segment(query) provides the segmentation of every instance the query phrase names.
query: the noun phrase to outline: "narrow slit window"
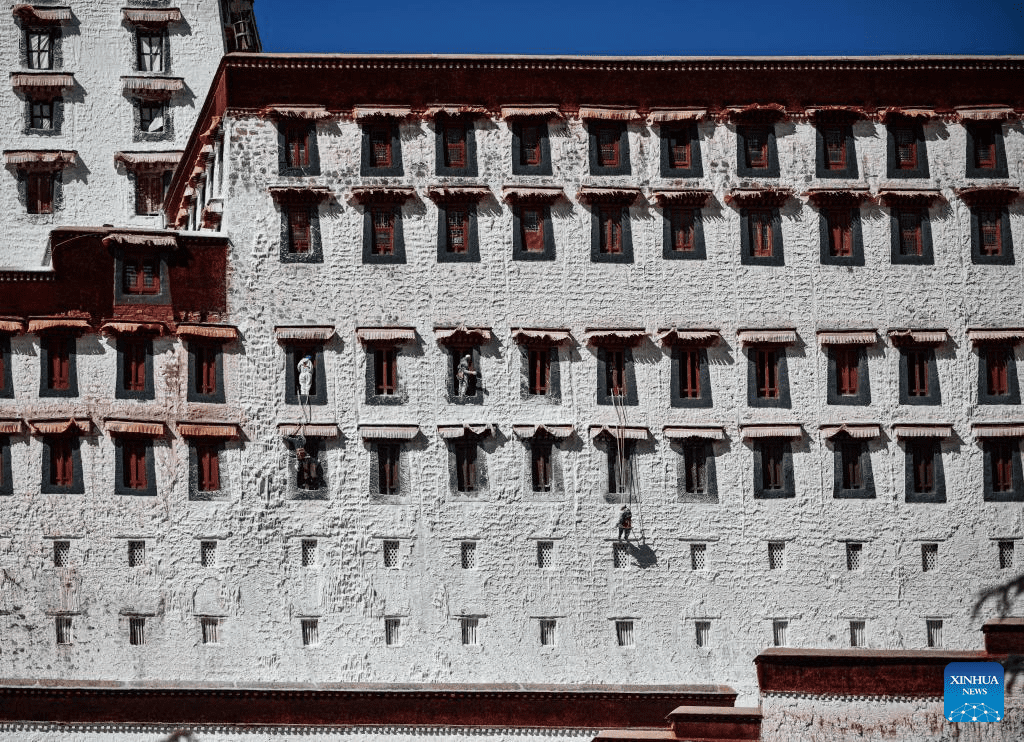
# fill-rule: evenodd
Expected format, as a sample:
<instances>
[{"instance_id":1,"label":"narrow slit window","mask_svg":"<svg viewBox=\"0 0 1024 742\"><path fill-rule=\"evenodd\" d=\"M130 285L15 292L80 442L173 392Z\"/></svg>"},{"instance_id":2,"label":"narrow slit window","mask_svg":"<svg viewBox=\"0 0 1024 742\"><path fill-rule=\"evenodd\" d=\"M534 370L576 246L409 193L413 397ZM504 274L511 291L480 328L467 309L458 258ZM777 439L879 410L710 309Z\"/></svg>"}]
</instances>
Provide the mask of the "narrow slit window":
<instances>
[{"instance_id":1,"label":"narrow slit window","mask_svg":"<svg viewBox=\"0 0 1024 742\"><path fill-rule=\"evenodd\" d=\"M614 127L600 127L597 132L598 146L598 165L602 167L617 167L620 163L620 133L618 129Z\"/></svg>"},{"instance_id":2,"label":"narrow slit window","mask_svg":"<svg viewBox=\"0 0 1024 742\"><path fill-rule=\"evenodd\" d=\"M124 390L134 392L144 392L147 385L146 371L147 362L147 343L136 339L122 339L120 345L122 353L122 371Z\"/></svg>"},{"instance_id":3,"label":"narrow slit window","mask_svg":"<svg viewBox=\"0 0 1024 742\"><path fill-rule=\"evenodd\" d=\"M541 569L551 569L554 565L554 541L538 541L536 553L537 563L537 567Z\"/></svg>"},{"instance_id":4,"label":"narrow slit window","mask_svg":"<svg viewBox=\"0 0 1024 742\"><path fill-rule=\"evenodd\" d=\"M479 644L479 618L474 618L465 617L460 620L461 637L463 645L471 646L475 646Z\"/></svg>"},{"instance_id":5,"label":"narrow slit window","mask_svg":"<svg viewBox=\"0 0 1024 742\"><path fill-rule=\"evenodd\" d=\"M540 164L542 159L541 144L541 129L540 125L524 125L521 130L520 139L520 164L524 166L536 166Z\"/></svg>"},{"instance_id":6,"label":"narrow slit window","mask_svg":"<svg viewBox=\"0 0 1024 742\"><path fill-rule=\"evenodd\" d=\"M123 486L128 489L143 490L148 489L147 468L147 461L149 453L149 444L144 441L126 439L122 442Z\"/></svg>"},{"instance_id":7,"label":"narrow slit window","mask_svg":"<svg viewBox=\"0 0 1024 742\"><path fill-rule=\"evenodd\" d=\"M996 132L993 127L981 126L973 129L972 133L974 145L974 167L980 170L995 169L997 165L996 140Z\"/></svg>"},{"instance_id":8,"label":"narrow slit window","mask_svg":"<svg viewBox=\"0 0 1024 742\"><path fill-rule=\"evenodd\" d=\"M539 619L540 639L541 646L556 646L556 633L557 623L556 619Z\"/></svg>"},{"instance_id":9,"label":"narrow slit window","mask_svg":"<svg viewBox=\"0 0 1024 742\"><path fill-rule=\"evenodd\" d=\"M396 569L400 568L400 558L399 541L393 539L383 540L382 550L384 567L390 569Z\"/></svg>"},{"instance_id":10,"label":"narrow slit window","mask_svg":"<svg viewBox=\"0 0 1024 742\"><path fill-rule=\"evenodd\" d=\"M697 620L695 623L695 643L698 648L705 648L710 646L711 622L707 620Z\"/></svg>"},{"instance_id":11,"label":"narrow slit window","mask_svg":"<svg viewBox=\"0 0 1024 742\"><path fill-rule=\"evenodd\" d=\"M942 637L943 621L938 619L930 619L926 621L927 645L930 648L942 648L943 644Z\"/></svg>"},{"instance_id":12,"label":"narrow slit window","mask_svg":"<svg viewBox=\"0 0 1024 742\"><path fill-rule=\"evenodd\" d=\"M477 545L475 541L465 541L460 544L460 561L462 569L477 569Z\"/></svg>"},{"instance_id":13,"label":"narrow slit window","mask_svg":"<svg viewBox=\"0 0 1024 742\"><path fill-rule=\"evenodd\" d=\"M862 445L856 441L845 441L840 444L840 459L842 470L842 490L859 490L864 488L863 474L861 465Z\"/></svg>"},{"instance_id":14,"label":"narrow slit window","mask_svg":"<svg viewBox=\"0 0 1024 742\"><path fill-rule=\"evenodd\" d=\"M707 451L704 444L691 444L685 446L683 450L685 474L685 491L689 494L704 494L708 492L707 473Z\"/></svg>"},{"instance_id":15,"label":"narrow slit window","mask_svg":"<svg viewBox=\"0 0 1024 742\"><path fill-rule=\"evenodd\" d=\"M908 397L926 397L929 393L928 373L930 353L926 350L909 350L907 354L908 380Z\"/></svg>"},{"instance_id":16,"label":"narrow slit window","mask_svg":"<svg viewBox=\"0 0 1024 742\"><path fill-rule=\"evenodd\" d=\"M305 205L294 205L288 208L287 220L288 228L288 251L292 254L306 254L310 252L312 243L311 236L311 224L309 207Z\"/></svg>"},{"instance_id":17,"label":"narrow slit window","mask_svg":"<svg viewBox=\"0 0 1024 742\"><path fill-rule=\"evenodd\" d=\"M935 492L934 463L934 456L931 446L921 444L912 446L913 488L913 493L924 494Z\"/></svg>"},{"instance_id":18,"label":"narrow slit window","mask_svg":"<svg viewBox=\"0 0 1024 742\"><path fill-rule=\"evenodd\" d=\"M989 444L991 452L991 466L992 492L1013 492L1013 455L1016 442L995 440Z\"/></svg>"},{"instance_id":19,"label":"narrow slit window","mask_svg":"<svg viewBox=\"0 0 1024 742\"><path fill-rule=\"evenodd\" d=\"M823 136L825 144L825 151L826 155L825 162L826 169L831 170L841 170L845 169L847 165L846 144L846 137L843 129L838 127L828 127L823 130Z\"/></svg>"},{"instance_id":20,"label":"narrow slit window","mask_svg":"<svg viewBox=\"0 0 1024 742\"><path fill-rule=\"evenodd\" d=\"M48 376L48 388L51 390L66 391L70 389L70 367L72 339L62 336L54 336L46 339L48 361L49 359Z\"/></svg>"},{"instance_id":21,"label":"narrow slit window","mask_svg":"<svg viewBox=\"0 0 1024 742\"><path fill-rule=\"evenodd\" d=\"M768 209L750 209L748 215L749 243L751 247L752 257L773 257L773 249L772 211Z\"/></svg>"},{"instance_id":22,"label":"narrow slit window","mask_svg":"<svg viewBox=\"0 0 1024 742\"><path fill-rule=\"evenodd\" d=\"M314 646L319 644L319 624L318 619L314 618L301 619L301 626L302 642L303 646Z\"/></svg>"},{"instance_id":23,"label":"narrow slit window","mask_svg":"<svg viewBox=\"0 0 1024 742\"><path fill-rule=\"evenodd\" d=\"M146 546L145 541L133 540L129 540L127 546L128 566L132 568L144 566L146 560Z\"/></svg>"},{"instance_id":24,"label":"narrow slit window","mask_svg":"<svg viewBox=\"0 0 1024 742\"><path fill-rule=\"evenodd\" d=\"M616 640L619 647L631 647L635 646L634 628L634 622L630 620L615 621Z\"/></svg>"},{"instance_id":25,"label":"narrow slit window","mask_svg":"<svg viewBox=\"0 0 1024 742\"><path fill-rule=\"evenodd\" d=\"M999 568L1002 570L1014 568L1014 557L1015 543L1011 540L1007 540L998 542L998 550Z\"/></svg>"},{"instance_id":26,"label":"narrow slit window","mask_svg":"<svg viewBox=\"0 0 1024 742\"><path fill-rule=\"evenodd\" d=\"M219 455L219 446L215 444L196 444L198 482L197 487L199 492L220 491L221 483Z\"/></svg>"},{"instance_id":27,"label":"narrow slit window","mask_svg":"<svg viewBox=\"0 0 1024 742\"><path fill-rule=\"evenodd\" d=\"M684 349L679 350L679 391L680 397L690 399L699 399L701 395L700 377L701 353L698 349Z\"/></svg>"},{"instance_id":28,"label":"narrow slit window","mask_svg":"<svg viewBox=\"0 0 1024 742\"><path fill-rule=\"evenodd\" d=\"M836 391L839 396L857 396L859 389L859 380L860 350L856 348L837 347L834 351L835 355L836 375Z\"/></svg>"},{"instance_id":29,"label":"narrow slit window","mask_svg":"<svg viewBox=\"0 0 1024 742\"><path fill-rule=\"evenodd\" d=\"M780 351L772 348L755 349L757 397L765 399L776 399L780 398L779 375L779 361Z\"/></svg>"},{"instance_id":30,"label":"narrow slit window","mask_svg":"<svg viewBox=\"0 0 1024 742\"><path fill-rule=\"evenodd\" d=\"M851 648L861 648L866 646L865 633L865 621L850 621L849 628L850 644Z\"/></svg>"},{"instance_id":31,"label":"narrow slit window","mask_svg":"<svg viewBox=\"0 0 1024 742\"><path fill-rule=\"evenodd\" d=\"M385 641L386 646L399 646L401 642L401 619L396 617L392 617L384 619Z\"/></svg>"},{"instance_id":32,"label":"narrow slit window","mask_svg":"<svg viewBox=\"0 0 1024 742\"><path fill-rule=\"evenodd\" d=\"M373 224L371 254L376 255L393 255L395 248L395 211L390 208L373 208L372 213Z\"/></svg>"},{"instance_id":33,"label":"narrow slit window","mask_svg":"<svg viewBox=\"0 0 1024 742\"><path fill-rule=\"evenodd\" d=\"M53 187L54 175L49 172L28 172L25 176L26 183L27 213L34 214L44 214L53 213Z\"/></svg>"},{"instance_id":34,"label":"narrow slit window","mask_svg":"<svg viewBox=\"0 0 1024 742\"><path fill-rule=\"evenodd\" d=\"M829 254L833 257L852 257L853 253L852 215L851 209L832 209L827 212L829 244Z\"/></svg>"},{"instance_id":35,"label":"narrow slit window","mask_svg":"<svg viewBox=\"0 0 1024 742\"><path fill-rule=\"evenodd\" d=\"M211 343L196 343L194 352L196 361L195 388L196 393L200 395L209 395L216 394L218 390L217 377L217 362L221 347Z\"/></svg>"},{"instance_id":36,"label":"narrow slit window","mask_svg":"<svg viewBox=\"0 0 1024 742\"><path fill-rule=\"evenodd\" d=\"M544 252L544 221L542 211L539 207L523 206L520 212L520 223L522 231L523 247L528 252Z\"/></svg>"},{"instance_id":37,"label":"narrow slit window","mask_svg":"<svg viewBox=\"0 0 1024 742\"><path fill-rule=\"evenodd\" d=\"M923 211L919 209L905 209L900 209L898 216L899 230L899 240L900 254L907 256L921 256L923 252L922 224L924 217Z\"/></svg>"},{"instance_id":38,"label":"narrow slit window","mask_svg":"<svg viewBox=\"0 0 1024 742\"><path fill-rule=\"evenodd\" d=\"M787 620L773 620L773 646L782 647L788 646L787 642L787 638L789 623Z\"/></svg>"},{"instance_id":39,"label":"narrow slit window","mask_svg":"<svg viewBox=\"0 0 1024 742\"><path fill-rule=\"evenodd\" d=\"M986 391L989 396L1004 396L1009 393L1008 370L1010 359L1011 349L1003 346L991 346L986 351Z\"/></svg>"},{"instance_id":40,"label":"narrow slit window","mask_svg":"<svg viewBox=\"0 0 1024 742\"><path fill-rule=\"evenodd\" d=\"M626 396L626 369L625 350L610 348L605 350L606 392L607 396L622 397Z\"/></svg>"},{"instance_id":41,"label":"narrow slit window","mask_svg":"<svg viewBox=\"0 0 1024 742\"><path fill-rule=\"evenodd\" d=\"M1002 256L1002 224L1001 211L997 209L979 209L978 214L978 219L981 242L981 254L987 256Z\"/></svg>"},{"instance_id":42,"label":"narrow slit window","mask_svg":"<svg viewBox=\"0 0 1024 742\"><path fill-rule=\"evenodd\" d=\"M768 547L768 565L770 570L781 570L785 568L785 542L769 542Z\"/></svg>"},{"instance_id":43,"label":"narrow slit window","mask_svg":"<svg viewBox=\"0 0 1024 742\"><path fill-rule=\"evenodd\" d=\"M475 442L463 442L455 445L456 472L457 488L458 492L474 492L478 491L477 468L477 446Z\"/></svg>"},{"instance_id":44,"label":"narrow slit window","mask_svg":"<svg viewBox=\"0 0 1024 742\"><path fill-rule=\"evenodd\" d=\"M446 238L447 252L455 254L463 254L468 252L468 226L469 222L468 209L464 207L449 207L446 212L447 231Z\"/></svg>"},{"instance_id":45,"label":"narrow slit window","mask_svg":"<svg viewBox=\"0 0 1024 742\"><path fill-rule=\"evenodd\" d=\"M925 543L921 545L922 572L935 571L938 567L938 543Z\"/></svg>"},{"instance_id":46,"label":"narrow slit window","mask_svg":"<svg viewBox=\"0 0 1024 742\"><path fill-rule=\"evenodd\" d=\"M623 250L622 225L623 213L622 207L609 207L598 207L598 217L600 229L600 243L599 247L601 254L622 254Z\"/></svg>"},{"instance_id":47,"label":"narrow slit window","mask_svg":"<svg viewBox=\"0 0 1024 742\"><path fill-rule=\"evenodd\" d=\"M690 544L690 555L691 569L695 571L705 570L707 562L706 556L707 548L706 544L695 544Z\"/></svg>"},{"instance_id":48,"label":"narrow slit window","mask_svg":"<svg viewBox=\"0 0 1024 742\"><path fill-rule=\"evenodd\" d=\"M145 625L146 621L145 617L129 617L129 641L130 645L136 646L145 644Z\"/></svg>"},{"instance_id":49,"label":"narrow slit window","mask_svg":"<svg viewBox=\"0 0 1024 742\"><path fill-rule=\"evenodd\" d=\"M50 462L50 484L59 487L70 487L74 485L74 475L73 442L71 438L66 436L49 438Z\"/></svg>"},{"instance_id":50,"label":"narrow slit window","mask_svg":"<svg viewBox=\"0 0 1024 742\"><path fill-rule=\"evenodd\" d=\"M397 361L398 349L393 347L378 347L373 349L374 376L375 382L375 394L382 396L394 396L397 392Z\"/></svg>"},{"instance_id":51,"label":"narrow slit window","mask_svg":"<svg viewBox=\"0 0 1024 742\"><path fill-rule=\"evenodd\" d=\"M378 493L384 495L397 495L400 491L400 467L401 445L394 443L380 443L377 448L378 458Z\"/></svg>"},{"instance_id":52,"label":"narrow slit window","mask_svg":"<svg viewBox=\"0 0 1024 742\"><path fill-rule=\"evenodd\" d=\"M219 626L220 622L219 618L215 617L204 616L200 618L201 634L202 644L219 644Z\"/></svg>"},{"instance_id":53,"label":"narrow slit window","mask_svg":"<svg viewBox=\"0 0 1024 742\"><path fill-rule=\"evenodd\" d=\"M552 441L534 438L530 443L532 492L550 492L552 488L552 450L553 446Z\"/></svg>"},{"instance_id":54,"label":"narrow slit window","mask_svg":"<svg viewBox=\"0 0 1024 742\"><path fill-rule=\"evenodd\" d=\"M55 636L57 645L69 645L73 643L72 618L69 616L57 616L55 619Z\"/></svg>"},{"instance_id":55,"label":"narrow slit window","mask_svg":"<svg viewBox=\"0 0 1024 742\"><path fill-rule=\"evenodd\" d=\"M528 353L529 379L528 378L529 394L542 396L549 394L551 386L551 369L550 358L551 352L549 348L529 348Z\"/></svg>"}]
</instances>

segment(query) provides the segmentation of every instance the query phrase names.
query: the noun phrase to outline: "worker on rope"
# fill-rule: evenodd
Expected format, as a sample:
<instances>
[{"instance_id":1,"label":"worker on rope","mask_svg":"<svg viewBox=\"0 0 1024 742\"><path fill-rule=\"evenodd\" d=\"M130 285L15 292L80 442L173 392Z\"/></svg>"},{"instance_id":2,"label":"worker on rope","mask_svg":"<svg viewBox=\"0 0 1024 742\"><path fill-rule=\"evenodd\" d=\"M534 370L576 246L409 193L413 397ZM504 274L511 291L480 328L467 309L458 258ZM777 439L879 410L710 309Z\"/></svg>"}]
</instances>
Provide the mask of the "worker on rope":
<instances>
[{"instance_id":1,"label":"worker on rope","mask_svg":"<svg viewBox=\"0 0 1024 742\"><path fill-rule=\"evenodd\" d=\"M618 522L618 540L624 540L628 542L632 525L632 513L628 505L623 505L620 512L620 516Z\"/></svg>"}]
</instances>

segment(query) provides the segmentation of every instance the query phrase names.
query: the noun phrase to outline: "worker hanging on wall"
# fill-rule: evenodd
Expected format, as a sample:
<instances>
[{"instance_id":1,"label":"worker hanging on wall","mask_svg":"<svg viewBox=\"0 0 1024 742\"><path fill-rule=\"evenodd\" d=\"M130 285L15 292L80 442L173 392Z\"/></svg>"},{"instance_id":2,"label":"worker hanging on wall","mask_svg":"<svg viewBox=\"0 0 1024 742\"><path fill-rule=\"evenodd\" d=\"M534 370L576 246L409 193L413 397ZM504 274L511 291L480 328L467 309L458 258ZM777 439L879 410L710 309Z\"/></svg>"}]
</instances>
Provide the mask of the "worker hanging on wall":
<instances>
[{"instance_id":1,"label":"worker hanging on wall","mask_svg":"<svg viewBox=\"0 0 1024 742\"><path fill-rule=\"evenodd\" d=\"M314 364L311 355L306 355L297 365L299 385L299 391L302 396L310 397L313 379Z\"/></svg>"},{"instance_id":2,"label":"worker hanging on wall","mask_svg":"<svg viewBox=\"0 0 1024 742\"><path fill-rule=\"evenodd\" d=\"M461 357L456 374L458 385L458 395L462 397L467 396L471 378L478 376L471 366L472 362L471 355L468 353Z\"/></svg>"},{"instance_id":3,"label":"worker hanging on wall","mask_svg":"<svg viewBox=\"0 0 1024 742\"><path fill-rule=\"evenodd\" d=\"M296 485L299 489L310 490L317 490L323 487L323 470L318 460L312 453L312 447L307 447L307 442L305 436L301 434L283 436L283 440L294 452L296 463Z\"/></svg>"},{"instance_id":4,"label":"worker hanging on wall","mask_svg":"<svg viewBox=\"0 0 1024 742\"><path fill-rule=\"evenodd\" d=\"M629 539L631 528L632 513L630 509L627 505L623 505L621 509L620 516L618 522L618 539L629 541Z\"/></svg>"}]
</instances>

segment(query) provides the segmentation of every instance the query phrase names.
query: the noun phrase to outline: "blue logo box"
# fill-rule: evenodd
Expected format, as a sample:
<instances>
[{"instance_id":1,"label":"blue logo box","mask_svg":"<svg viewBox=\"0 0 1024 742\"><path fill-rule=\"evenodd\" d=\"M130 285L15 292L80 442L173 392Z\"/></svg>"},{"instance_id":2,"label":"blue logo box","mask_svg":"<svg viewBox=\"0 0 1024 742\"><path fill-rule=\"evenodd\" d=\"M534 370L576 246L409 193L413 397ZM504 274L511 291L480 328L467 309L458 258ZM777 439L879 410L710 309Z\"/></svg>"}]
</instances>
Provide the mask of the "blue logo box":
<instances>
[{"instance_id":1,"label":"blue logo box","mask_svg":"<svg viewBox=\"0 0 1024 742\"><path fill-rule=\"evenodd\" d=\"M998 722L1004 718L1004 669L1001 664L994 662L953 662L946 666L944 676L944 717L950 722Z\"/></svg>"}]
</instances>

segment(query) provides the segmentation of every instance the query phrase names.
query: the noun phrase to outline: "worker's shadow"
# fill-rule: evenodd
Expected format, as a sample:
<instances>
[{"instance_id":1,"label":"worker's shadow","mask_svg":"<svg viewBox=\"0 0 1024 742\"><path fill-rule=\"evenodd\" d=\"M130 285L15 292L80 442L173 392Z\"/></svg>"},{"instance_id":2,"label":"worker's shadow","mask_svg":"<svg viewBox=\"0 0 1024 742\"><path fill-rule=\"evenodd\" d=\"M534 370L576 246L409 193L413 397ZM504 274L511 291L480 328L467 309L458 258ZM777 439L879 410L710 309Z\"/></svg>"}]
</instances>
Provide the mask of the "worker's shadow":
<instances>
[{"instance_id":1,"label":"worker's shadow","mask_svg":"<svg viewBox=\"0 0 1024 742\"><path fill-rule=\"evenodd\" d=\"M656 552L649 545L644 542L631 542L629 544L630 553L639 568L644 569L658 565Z\"/></svg>"}]
</instances>

